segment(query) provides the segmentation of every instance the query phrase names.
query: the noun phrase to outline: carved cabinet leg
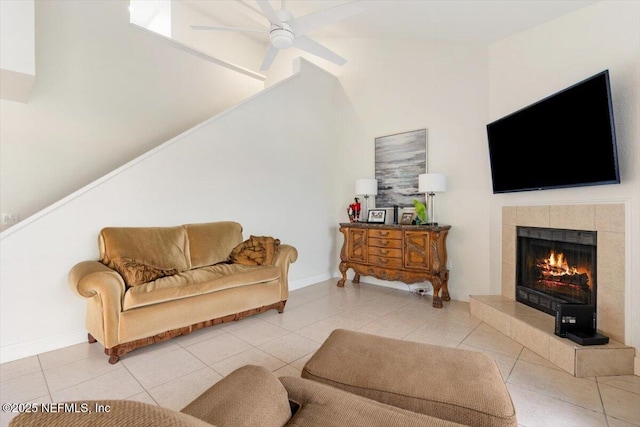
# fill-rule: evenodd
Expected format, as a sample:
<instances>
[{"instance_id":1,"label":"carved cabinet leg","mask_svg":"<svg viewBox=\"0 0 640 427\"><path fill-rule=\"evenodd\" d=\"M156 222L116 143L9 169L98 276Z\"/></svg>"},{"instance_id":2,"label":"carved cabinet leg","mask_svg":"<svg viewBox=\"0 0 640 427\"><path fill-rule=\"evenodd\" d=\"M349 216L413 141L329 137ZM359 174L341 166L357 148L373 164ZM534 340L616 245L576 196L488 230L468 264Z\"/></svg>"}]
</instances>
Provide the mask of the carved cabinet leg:
<instances>
[{"instance_id":1,"label":"carved cabinet leg","mask_svg":"<svg viewBox=\"0 0 640 427\"><path fill-rule=\"evenodd\" d=\"M89 344L93 344L94 343L98 341L89 333L88 334L88 342Z\"/></svg>"},{"instance_id":2,"label":"carved cabinet leg","mask_svg":"<svg viewBox=\"0 0 640 427\"><path fill-rule=\"evenodd\" d=\"M346 273L348 269L348 267L345 262L341 262L339 266L339 269L341 273L342 277L338 282L337 285L339 287L344 287L346 280Z\"/></svg>"},{"instance_id":3,"label":"carved cabinet leg","mask_svg":"<svg viewBox=\"0 0 640 427\"><path fill-rule=\"evenodd\" d=\"M435 277L433 281L432 279L432 284L434 289L433 292L433 299L432 306L435 308L442 308L443 306L442 298L439 295L442 287L442 283L440 279Z\"/></svg>"},{"instance_id":4,"label":"carved cabinet leg","mask_svg":"<svg viewBox=\"0 0 640 427\"><path fill-rule=\"evenodd\" d=\"M352 282L356 284L360 283L360 274L356 272L352 281Z\"/></svg>"},{"instance_id":5,"label":"carved cabinet leg","mask_svg":"<svg viewBox=\"0 0 640 427\"><path fill-rule=\"evenodd\" d=\"M441 274L443 276L442 281L442 300L445 301L450 301L450 297L448 289L448 271L446 271Z\"/></svg>"}]
</instances>

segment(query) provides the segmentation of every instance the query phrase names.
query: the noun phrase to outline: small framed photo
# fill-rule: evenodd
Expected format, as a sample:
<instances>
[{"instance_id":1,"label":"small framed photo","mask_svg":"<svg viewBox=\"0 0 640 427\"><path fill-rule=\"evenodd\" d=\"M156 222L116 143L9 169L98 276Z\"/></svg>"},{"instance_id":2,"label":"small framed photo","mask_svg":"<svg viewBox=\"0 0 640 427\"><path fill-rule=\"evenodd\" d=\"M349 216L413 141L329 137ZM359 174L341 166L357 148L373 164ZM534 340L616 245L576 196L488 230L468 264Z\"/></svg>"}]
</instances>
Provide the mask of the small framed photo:
<instances>
[{"instance_id":1,"label":"small framed photo","mask_svg":"<svg viewBox=\"0 0 640 427\"><path fill-rule=\"evenodd\" d=\"M414 212L404 212L401 217L400 224L409 225L413 223L414 217Z\"/></svg>"},{"instance_id":2,"label":"small framed photo","mask_svg":"<svg viewBox=\"0 0 640 427\"><path fill-rule=\"evenodd\" d=\"M384 209L372 209L368 211L368 217L367 222L370 223L375 223L384 224L385 222L386 214L386 210Z\"/></svg>"}]
</instances>

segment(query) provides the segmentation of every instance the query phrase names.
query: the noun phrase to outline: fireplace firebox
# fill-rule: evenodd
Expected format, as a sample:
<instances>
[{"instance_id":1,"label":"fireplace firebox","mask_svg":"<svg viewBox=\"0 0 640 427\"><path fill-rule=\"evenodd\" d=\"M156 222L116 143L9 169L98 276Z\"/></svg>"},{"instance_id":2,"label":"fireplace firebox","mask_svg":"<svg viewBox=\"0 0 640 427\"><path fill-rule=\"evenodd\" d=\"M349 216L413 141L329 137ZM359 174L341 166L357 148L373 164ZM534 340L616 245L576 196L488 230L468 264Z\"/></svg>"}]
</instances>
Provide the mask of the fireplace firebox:
<instances>
[{"instance_id":1,"label":"fireplace firebox","mask_svg":"<svg viewBox=\"0 0 640 427\"><path fill-rule=\"evenodd\" d=\"M544 312L555 315L558 305L564 303L596 305L597 280L596 275L596 262L597 236L595 231L586 231L525 227L517 227L516 300Z\"/></svg>"}]
</instances>

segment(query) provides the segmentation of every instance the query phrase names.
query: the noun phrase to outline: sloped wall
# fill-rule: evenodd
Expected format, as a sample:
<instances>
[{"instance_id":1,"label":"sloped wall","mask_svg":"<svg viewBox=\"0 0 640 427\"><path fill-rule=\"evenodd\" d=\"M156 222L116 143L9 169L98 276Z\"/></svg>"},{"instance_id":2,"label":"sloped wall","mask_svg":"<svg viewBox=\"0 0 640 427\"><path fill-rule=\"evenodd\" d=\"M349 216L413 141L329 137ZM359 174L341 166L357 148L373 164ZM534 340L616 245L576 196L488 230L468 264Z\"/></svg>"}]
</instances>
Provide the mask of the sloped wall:
<instances>
[{"instance_id":1,"label":"sloped wall","mask_svg":"<svg viewBox=\"0 0 640 427\"><path fill-rule=\"evenodd\" d=\"M84 328L84 301L71 292L67 285L67 273L74 264L82 260L97 259L97 236L101 228L107 226L160 226L234 219L244 225L244 235L272 235L298 248L299 258L290 271L290 286L294 288L330 278L336 269L335 230L337 222L332 196L336 191L338 179L331 164L341 140L335 123L344 97L336 78L304 61L299 73L234 108L191 129L8 230L0 235L0 327L1 345L0 363L81 342L87 337Z\"/></svg>"},{"instance_id":2,"label":"sloped wall","mask_svg":"<svg viewBox=\"0 0 640 427\"><path fill-rule=\"evenodd\" d=\"M48 0L35 2L35 47L36 79L27 104L0 99L0 203L3 213L14 213L25 219L96 179L214 115L261 91L264 87L264 82L206 60L171 42L129 23L128 0Z\"/></svg>"}]
</instances>

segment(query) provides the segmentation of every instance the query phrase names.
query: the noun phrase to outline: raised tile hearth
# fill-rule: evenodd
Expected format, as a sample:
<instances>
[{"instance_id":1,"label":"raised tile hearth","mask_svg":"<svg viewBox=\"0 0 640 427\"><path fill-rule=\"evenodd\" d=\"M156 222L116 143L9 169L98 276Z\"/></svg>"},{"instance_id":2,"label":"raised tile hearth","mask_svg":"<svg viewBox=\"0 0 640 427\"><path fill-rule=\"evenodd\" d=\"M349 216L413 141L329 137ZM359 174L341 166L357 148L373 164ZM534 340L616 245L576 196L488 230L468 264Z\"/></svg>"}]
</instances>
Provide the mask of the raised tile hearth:
<instances>
[{"instance_id":1,"label":"raised tile hearth","mask_svg":"<svg viewBox=\"0 0 640 427\"><path fill-rule=\"evenodd\" d=\"M587 346L581 346L568 339L559 337L554 334L554 317L503 296L470 296L470 310L471 314L575 377L586 377L620 375L634 375L634 363L635 349L611 339L607 345Z\"/></svg>"},{"instance_id":2,"label":"raised tile hearth","mask_svg":"<svg viewBox=\"0 0 640 427\"><path fill-rule=\"evenodd\" d=\"M579 377L605 375L625 375L634 373L634 356L636 365L639 358L635 357L635 349L624 345L625 335L625 252L626 216L624 203L606 204L543 205L539 206L503 206L502 211L502 249L501 296L474 296L470 298L470 307L472 314L572 375ZM597 331L610 338L609 344L601 346L581 346L569 340L554 335L555 317L516 301L517 227L555 228L553 229L595 231L597 236Z\"/></svg>"}]
</instances>

